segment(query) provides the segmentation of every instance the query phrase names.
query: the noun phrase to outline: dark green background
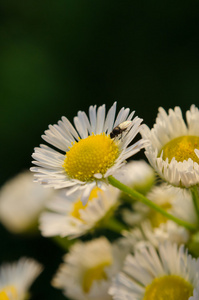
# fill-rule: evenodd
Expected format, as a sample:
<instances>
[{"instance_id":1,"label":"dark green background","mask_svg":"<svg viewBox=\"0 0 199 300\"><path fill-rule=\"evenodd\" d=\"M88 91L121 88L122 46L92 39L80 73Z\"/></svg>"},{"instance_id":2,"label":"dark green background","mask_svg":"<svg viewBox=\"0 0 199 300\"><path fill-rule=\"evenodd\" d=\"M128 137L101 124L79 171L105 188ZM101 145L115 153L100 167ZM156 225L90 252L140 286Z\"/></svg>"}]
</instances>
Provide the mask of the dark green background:
<instances>
[{"instance_id":1,"label":"dark green background","mask_svg":"<svg viewBox=\"0 0 199 300\"><path fill-rule=\"evenodd\" d=\"M72 121L78 110L88 111L89 105L106 103L109 108L116 99L119 109L124 106L129 107L151 127L155 119L158 107L162 106L167 109L179 104L185 112L193 102L198 106L199 92L199 5L198 1L99 1L35 0L28 1L2 0L1 3L0 18L0 95L1 160L0 185L20 171L31 166L31 156L34 147L42 142L41 135L50 123L56 123L63 114ZM64 299L60 292L47 285L61 259L62 252L50 241L39 237L34 239L12 236L2 226L0 230L1 242L1 261L15 259L22 255L33 256L45 264L45 271L33 287L34 299Z\"/></svg>"}]
</instances>

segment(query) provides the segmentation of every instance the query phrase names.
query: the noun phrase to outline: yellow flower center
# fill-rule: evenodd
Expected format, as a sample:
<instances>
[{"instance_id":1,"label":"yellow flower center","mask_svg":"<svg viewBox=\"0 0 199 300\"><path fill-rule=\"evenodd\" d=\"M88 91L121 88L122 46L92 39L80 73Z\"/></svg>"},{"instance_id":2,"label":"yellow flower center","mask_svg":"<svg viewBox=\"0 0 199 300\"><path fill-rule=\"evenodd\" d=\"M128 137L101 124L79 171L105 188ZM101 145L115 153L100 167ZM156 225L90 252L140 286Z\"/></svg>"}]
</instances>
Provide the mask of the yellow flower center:
<instances>
[{"instance_id":1,"label":"yellow flower center","mask_svg":"<svg viewBox=\"0 0 199 300\"><path fill-rule=\"evenodd\" d=\"M178 276L174 275L167 275L159 278L155 278L152 282L152 283L147 286L145 292L143 299L144 300L188 300L191 295L192 297L193 293L193 287L189 282Z\"/></svg>"},{"instance_id":2,"label":"yellow flower center","mask_svg":"<svg viewBox=\"0 0 199 300\"><path fill-rule=\"evenodd\" d=\"M163 149L163 158L165 161L167 157L170 163L173 157L179 162L183 162L184 160L188 160L190 157L195 163L196 161L199 165L199 159L195 153L194 151L195 149L199 149L199 137L197 136L182 136L172 140L165 145L163 147L160 151L159 153L159 157Z\"/></svg>"},{"instance_id":3,"label":"yellow flower center","mask_svg":"<svg viewBox=\"0 0 199 300\"><path fill-rule=\"evenodd\" d=\"M161 223L166 223L168 219L168 218L164 216L158 212L154 210L151 210L149 214L149 219L153 228L159 227ZM172 206L169 202L165 203L159 206L163 209L163 210L168 211Z\"/></svg>"},{"instance_id":4,"label":"yellow flower center","mask_svg":"<svg viewBox=\"0 0 199 300\"><path fill-rule=\"evenodd\" d=\"M102 134L89 136L85 139L82 139L77 142L72 143L72 145L66 155L63 166L66 172L70 178L77 179L81 181L91 181L95 180L94 175L98 173L104 175L110 167L114 165L115 161L119 155L119 149L116 143L108 136L103 133Z\"/></svg>"},{"instance_id":5,"label":"yellow flower center","mask_svg":"<svg viewBox=\"0 0 199 300\"><path fill-rule=\"evenodd\" d=\"M17 295L17 291L15 287L13 286L6 286L8 287L4 287L0 292L0 300L16 300L18 299Z\"/></svg>"},{"instance_id":6,"label":"yellow flower center","mask_svg":"<svg viewBox=\"0 0 199 300\"><path fill-rule=\"evenodd\" d=\"M102 194L103 192L100 188L96 187L91 191L87 204L86 202L86 205L83 205L81 200L79 198L73 205L73 209L71 213L69 214L72 216L80 220L82 220L80 216L80 212L79 211L83 209L84 210L88 205L89 201L91 201L95 198L97 198L99 192L100 193Z\"/></svg>"},{"instance_id":7,"label":"yellow flower center","mask_svg":"<svg viewBox=\"0 0 199 300\"><path fill-rule=\"evenodd\" d=\"M88 294L94 281L96 281L107 280L107 276L104 270L104 268L110 265L112 263L109 261L105 261L98 265L85 271L82 284L83 291Z\"/></svg>"}]
</instances>

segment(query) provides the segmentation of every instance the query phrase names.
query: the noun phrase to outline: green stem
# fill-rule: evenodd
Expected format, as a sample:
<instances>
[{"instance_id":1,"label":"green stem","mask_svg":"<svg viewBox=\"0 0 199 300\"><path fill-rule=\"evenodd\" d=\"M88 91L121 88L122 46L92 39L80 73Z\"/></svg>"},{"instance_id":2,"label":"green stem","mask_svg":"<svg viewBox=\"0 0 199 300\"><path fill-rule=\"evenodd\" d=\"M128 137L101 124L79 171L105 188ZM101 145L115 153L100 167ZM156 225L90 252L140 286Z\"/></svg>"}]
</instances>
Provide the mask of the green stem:
<instances>
[{"instance_id":1,"label":"green stem","mask_svg":"<svg viewBox=\"0 0 199 300\"><path fill-rule=\"evenodd\" d=\"M146 205L162 214L164 216L173 221L179 225L184 227L188 229L189 230L193 231L197 230L197 226L195 225L182 220L170 214L159 206L153 202L151 201L143 195L134 190L127 186L123 184L112 176L109 176L108 179L110 184L117 188L126 193L132 198L145 204Z\"/></svg>"},{"instance_id":2,"label":"green stem","mask_svg":"<svg viewBox=\"0 0 199 300\"><path fill-rule=\"evenodd\" d=\"M198 190L197 186L194 186L190 188L190 190L191 192L194 205L198 218L199 220L199 197Z\"/></svg>"},{"instance_id":3,"label":"green stem","mask_svg":"<svg viewBox=\"0 0 199 300\"><path fill-rule=\"evenodd\" d=\"M68 251L68 250L70 247L75 241L73 240L68 240L68 238L64 237L65 238L61 238L60 236L56 236L52 237L52 240L62 248L63 250Z\"/></svg>"},{"instance_id":4,"label":"green stem","mask_svg":"<svg viewBox=\"0 0 199 300\"><path fill-rule=\"evenodd\" d=\"M110 230L115 232L121 234L122 231L127 230L128 230L128 227L126 226L122 223L116 219L112 217L112 218L109 219L107 223L106 222L104 226L106 229L110 229Z\"/></svg>"}]
</instances>

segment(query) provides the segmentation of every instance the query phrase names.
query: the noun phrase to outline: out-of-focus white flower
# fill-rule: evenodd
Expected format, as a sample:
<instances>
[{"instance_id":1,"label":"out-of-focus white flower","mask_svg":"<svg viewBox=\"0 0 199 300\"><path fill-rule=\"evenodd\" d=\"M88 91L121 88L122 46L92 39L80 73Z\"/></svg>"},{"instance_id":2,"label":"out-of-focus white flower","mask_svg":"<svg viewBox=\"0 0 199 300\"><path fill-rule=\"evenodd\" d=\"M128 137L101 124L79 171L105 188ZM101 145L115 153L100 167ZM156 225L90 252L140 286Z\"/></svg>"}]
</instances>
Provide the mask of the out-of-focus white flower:
<instances>
[{"instance_id":1,"label":"out-of-focus white flower","mask_svg":"<svg viewBox=\"0 0 199 300\"><path fill-rule=\"evenodd\" d=\"M48 202L47 206L52 212L43 212L40 217L40 229L43 236L57 236L73 238L80 236L98 227L102 226L107 221L117 208L119 204L118 198L119 190L111 186L107 186L102 190L96 187L91 191L87 204L84 207L80 199L80 194L78 191L74 193L66 198L65 192L59 194L56 198L49 202Z\"/></svg>"},{"instance_id":2,"label":"out-of-focus white flower","mask_svg":"<svg viewBox=\"0 0 199 300\"><path fill-rule=\"evenodd\" d=\"M54 287L62 289L65 296L75 300L108 300L112 297L107 293L112 279L122 267L124 259L129 249L123 245L121 246L120 242L112 244L104 237L102 237L85 243L81 242L78 242L72 246L69 253L64 256L64 261L61 265L52 281Z\"/></svg>"},{"instance_id":3,"label":"out-of-focus white flower","mask_svg":"<svg viewBox=\"0 0 199 300\"><path fill-rule=\"evenodd\" d=\"M158 251L151 245L141 247L135 251L135 255L133 256L129 254L125 261L123 271L118 274L115 278L112 286L109 291L114 300L126 300L130 299L137 300L174 300L178 299L183 300L198 300L199 294L199 259L194 259L184 250L184 246L182 244L178 250L177 244L173 244L166 242L168 243L163 244L158 247Z\"/></svg>"},{"instance_id":4,"label":"out-of-focus white flower","mask_svg":"<svg viewBox=\"0 0 199 300\"><path fill-rule=\"evenodd\" d=\"M11 263L4 263L0 268L0 300L26 300L29 294L28 290L33 282L42 271L42 267L39 263L32 259L23 257L19 261Z\"/></svg>"},{"instance_id":5,"label":"out-of-focus white flower","mask_svg":"<svg viewBox=\"0 0 199 300\"><path fill-rule=\"evenodd\" d=\"M186 244L190 239L190 232L186 229L183 227L178 225L174 222L170 220L169 220L165 223L160 224L160 226L156 228L153 228L149 220L146 220L141 223L139 227L134 228L129 231L123 231L123 235L126 239L126 244L128 244L132 251L144 245L152 244L153 246L158 247L161 241L162 242L169 240L171 242L179 244L177 245Z\"/></svg>"},{"instance_id":6,"label":"out-of-focus white flower","mask_svg":"<svg viewBox=\"0 0 199 300\"><path fill-rule=\"evenodd\" d=\"M138 152L145 145L142 139L129 146L129 145L140 130L141 119L137 117L133 118L134 112L129 114L130 110L122 108L115 119L116 107L116 101L108 112L105 118L105 105L100 106L96 111L96 105L89 108L89 120L85 112L79 111L77 116L74 119L75 129L66 117L62 117L62 120L56 125L49 125L49 129L45 131L45 135L42 136L45 141L56 147L59 151L53 149L45 145L40 145L32 155L35 160L33 163L38 166L30 169L37 174L35 174L37 181L50 187L58 188L68 188L70 194L78 189L82 191L82 201L85 205L91 191L96 185L100 188L107 181L107 177L111 175L115 175L118 170L125 163L126 159ZM110 134L117 125L128 121L129 126L122 133L111 138Z\"/></svg>"},{"instance_id":7,"label":"out-of-focus white flower","mask_svg":"<svg viewBox=\"0 0 199 300\"><path fill-rule=\"evenodd\" d=\"M145 148L146 149L145 153L149 161L152 166L160 176L160 177L174 186L187 187L193 186L199 184L199 110L193 104L190 109L186 113L187 126L184 121L180 107L175 107L174 110L170 109L168 114L160 106L158 115L154 127L150 130L146 125L142 127L141 133L143 137L149 141Z\"/></svg>"},{"instance_id":8,"label":"out-of-focus white flower","mask_svg":"<svg viewBox=\"0 0 199 300\"><path fill-rule=\"evenodd\" d=\"M0 221L6 228L14 233L22 233L29 230L34 230L34 227L36 227L39 215L44 208L47 201L54 196L54 189L45 189L39 184L33 182L33 174L29 171L24 171L5 183L2 187L0 191Z\"/></svg>"},{"instance_id":9,"label":"out-of-focus white flower","mask_svg":"<svg viewBox=\"0 0 199 300\"><path fill-rule=\"evenodd\" d=\"M147 207L141 203L135 203L134 208L134 212L128 211L124 211L124 218L130 226L136 225L140 225L141 229L140 230L141 234L140 235L141 240L149 240L153 245L158 246L159 242L167 240L180 244L183 243L187 243L190 237L190 233L188 230L163 216L158 212ZM197 224L197 217L190 192L184 189L177 188L170 186L165 185L167 184L163 184L155 187L147 194L148 199L149 199L174 216L187 222L193 224ZM125 233L129 240L133 239L132 240L131 245L135 244L134 237L134 229L129 233Z\"/></svg>"},{"instance_id":10,"label":"out-of-focus white flower","mask_svg":"<svg viewBox=\"0 0 199 300\"><path fill-rule=\"evenodd\" d=\"M129 162L121 168L119 173L114 177L124 184L135 189L141 193L144 194L149 191L152 186L154 185L155 181L155 172L151 166L143 160L138 160L140 161L131 161Z\"/></svg>"}]
</instances>

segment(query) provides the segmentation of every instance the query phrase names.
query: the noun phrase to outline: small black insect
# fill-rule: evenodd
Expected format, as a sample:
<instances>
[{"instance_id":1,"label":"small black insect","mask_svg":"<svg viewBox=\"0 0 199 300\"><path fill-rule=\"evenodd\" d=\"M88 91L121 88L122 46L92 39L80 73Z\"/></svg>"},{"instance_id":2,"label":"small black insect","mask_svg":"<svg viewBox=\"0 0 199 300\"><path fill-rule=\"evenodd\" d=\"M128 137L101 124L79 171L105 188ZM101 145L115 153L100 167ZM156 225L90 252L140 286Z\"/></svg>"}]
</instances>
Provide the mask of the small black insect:
<instances>
[{"instance_id":1,"label":"small black insect","mask_svg":"<svg viewBox=\"0 0 199 300\"><path fill-rule=\"evenodd\" d=\"M126 131L128 127L129 127L132 122L133 121L126 121L124 122L123 122L118 125L114 128L113 129L111 133L110 134L110 138L112 139L119 136L121 134L125 131Z\"/></svg>"}]
</instances>

